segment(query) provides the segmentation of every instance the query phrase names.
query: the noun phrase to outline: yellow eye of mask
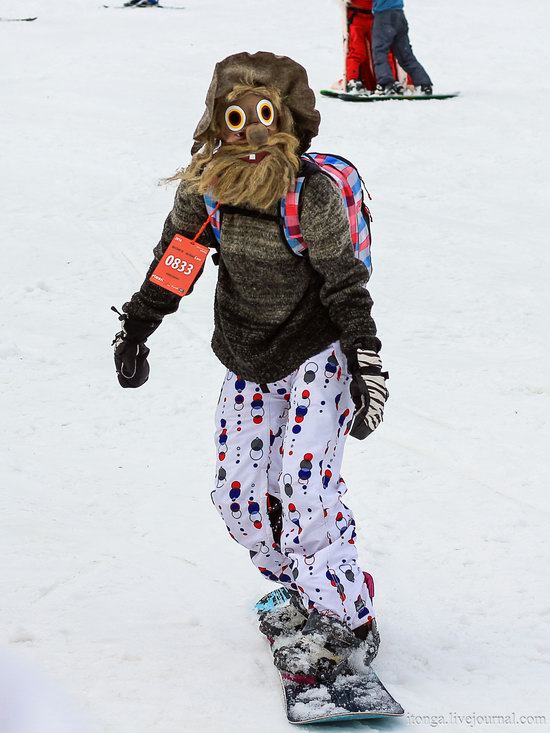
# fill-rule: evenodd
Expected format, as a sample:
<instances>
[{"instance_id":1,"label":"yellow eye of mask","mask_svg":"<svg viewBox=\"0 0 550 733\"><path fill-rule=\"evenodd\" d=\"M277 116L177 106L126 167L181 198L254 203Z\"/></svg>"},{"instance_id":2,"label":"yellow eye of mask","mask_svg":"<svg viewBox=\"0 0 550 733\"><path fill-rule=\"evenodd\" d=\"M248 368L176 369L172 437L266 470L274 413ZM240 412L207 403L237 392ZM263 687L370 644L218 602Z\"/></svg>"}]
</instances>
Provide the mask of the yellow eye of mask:
<instances>
[{"instance_id":1,"label":"yellow eye of mask","mask_svg":"<svg viewBox=\"0 0 550 733\"><path fill-rule=\"evenodd\" d=\"M225 121L228 128L231 132L238 132L242 131L246 124L247 119L244 111L239 105L232 105L225 111Z\"/></svg>"},{"instance_id":2,"label":"yellow eye of mask","mask_svg":"<svg viewBox=\"0 0 550 733\"><path fill-rule=\"evenodd\" d=\"M270 126L274 122L275 114L274 108L272 102L266 99L262 99L257 103L256 109L259 121L266 126Z\"/></svg>"}]
</instances>

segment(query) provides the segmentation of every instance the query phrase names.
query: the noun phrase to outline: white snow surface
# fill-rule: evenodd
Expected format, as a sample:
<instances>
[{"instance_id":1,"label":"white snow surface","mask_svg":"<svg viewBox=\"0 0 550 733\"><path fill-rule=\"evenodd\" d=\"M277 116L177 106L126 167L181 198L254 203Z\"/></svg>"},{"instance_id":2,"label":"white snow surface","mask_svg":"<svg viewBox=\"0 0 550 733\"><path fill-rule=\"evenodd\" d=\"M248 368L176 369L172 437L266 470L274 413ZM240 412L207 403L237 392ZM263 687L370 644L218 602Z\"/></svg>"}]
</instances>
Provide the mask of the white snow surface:
<instances>
[{"instance_id":1,"label":"white snow surface","mask_svg":"<svg viewBox=\"0 0 550 733\"><path fill-rule=\"evenodd\" d=\"M104 733L277 732L287 730L275 671L251 609L255 600L271 588L250 565L246 552L230 539L210 500L213 470L213 414L224 369L210 352L215 268L210 265L194 292L151 339L151 380L140 390L121 390L115 378L110 342L118 324L109 306L121 304L139 287L175 192L156 183L186 162L214 63L232 52L266 50L290 55L305 65L316 90L338 79L342 65L339 10L334 0L183 0L185 11L102 9L100 0L0 0L0 16L40 15L35 23L0 23L1 383L0 547L2 672L15 686L28 684L9 670L14 658L72 700L91 729ZM374 270L371 288L391 393L384 425L365 442L349 441L345 463L348 499L357 516L362 562L375 575L381 648L375 671L411 716L546 715L546 725L474 725L485 730L550 730L550 607L549 568L550 276L547 224L549 155L547 139L548 0L407 0L413 47L440 91L462 91L458 100L353 105L319 97L322 127L313 149L340 153L356 162L373 194ZM404 718L401 722L368 724L372 730L430 729L430 722ZM0 694L1 714L7 715L17 696ZM444 730L467 730L474 724L454 719ZM58 733L70 724L44 724L40 733ZM35 733L23 723L14 733Z\"/></svg>"}]
</instances>

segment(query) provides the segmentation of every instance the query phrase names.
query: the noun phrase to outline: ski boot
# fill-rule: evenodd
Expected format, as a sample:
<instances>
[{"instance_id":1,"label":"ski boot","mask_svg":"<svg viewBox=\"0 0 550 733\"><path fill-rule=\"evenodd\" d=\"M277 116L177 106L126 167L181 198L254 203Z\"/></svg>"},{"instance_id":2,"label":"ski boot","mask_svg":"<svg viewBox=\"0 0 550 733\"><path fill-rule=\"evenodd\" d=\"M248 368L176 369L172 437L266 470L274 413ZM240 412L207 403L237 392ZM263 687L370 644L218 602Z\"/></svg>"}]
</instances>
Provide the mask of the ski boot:
<instances>
[{"instance_id":1,"label":"ski boot","mask_svg":"<svg viewBox=\"0 0 550 733\"><path fill-rule=\"evenodd\" d=\"M346 82L346 91L348 94L359 95L363 95L367 93L367 91L362 82L363 81L353 79Z\"/></svg>"},{"instance_id":2,"label":"ski boot","mask_svg":"<svg viewBox=\"0 0 550 733\"><path fill-rule=\"evenodd\" d=\"M307 611L303 605L299 594L295 591L289 591L290 595L290 602L285 606L269 611L264 612L260 616L259 628L262 634L264 634L272 645L277 637L284 637L292 636L301 630L305 624L308 617Z\"/></svg>"},{"instance_id":3,"label":"ski boot","mask_svg":"<svg viewBox=\"0 0 550 733\"><path fill-rule=\"evenodd\" d=\"M404 94L404 87L400 82L396 81L391 83L383 85L377 84L375 91L375 94L379 96L400 96Z\"/></svg>"}]
</instances>

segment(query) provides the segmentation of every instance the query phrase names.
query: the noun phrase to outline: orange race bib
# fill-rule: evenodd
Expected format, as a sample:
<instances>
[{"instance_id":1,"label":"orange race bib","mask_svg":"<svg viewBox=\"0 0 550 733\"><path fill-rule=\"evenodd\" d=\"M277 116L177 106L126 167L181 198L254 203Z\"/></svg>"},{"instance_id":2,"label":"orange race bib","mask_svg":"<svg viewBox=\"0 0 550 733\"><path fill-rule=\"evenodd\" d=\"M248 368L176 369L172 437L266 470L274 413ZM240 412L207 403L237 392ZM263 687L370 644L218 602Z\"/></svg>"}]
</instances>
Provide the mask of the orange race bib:
<instances>
[{"instance_id":1,"label":"orange race bib","mask_svg":"<svg viewBox=\"0 0 550 733\"><path fill-rule=\"evenodd\" d=\"M149 281L181 297L185 296L190 290L202 271L210 249L197 241L210 223L218 210L218 203L192 240L180 234L175 235L149 279Z\"/></svg>"},{"instance_id":2,"label":"orange race bib","mask_svg":"<svg viewBox=\"0 0 550 733\"><path fill-rule=\"evenodd\" d=\"M209 248L179 234L176 234L149 279L153 283L181 297L187 294L201 273L203 267L209 252Z\"/></svg>"}]
</instances>

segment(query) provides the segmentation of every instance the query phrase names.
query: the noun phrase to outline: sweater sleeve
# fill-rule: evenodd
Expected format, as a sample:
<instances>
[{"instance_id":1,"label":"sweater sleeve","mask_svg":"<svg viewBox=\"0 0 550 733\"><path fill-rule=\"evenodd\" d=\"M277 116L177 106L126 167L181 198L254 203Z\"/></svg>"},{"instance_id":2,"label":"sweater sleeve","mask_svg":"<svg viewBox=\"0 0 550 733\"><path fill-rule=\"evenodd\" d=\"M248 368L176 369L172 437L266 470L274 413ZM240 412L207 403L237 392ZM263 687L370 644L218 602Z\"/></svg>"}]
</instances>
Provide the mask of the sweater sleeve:
<instances>
[{"instance_id":1,"label":"sweater sleeve","mask_svg":"<svg viewBox=\"0 0 550 733\"><path fill-rule=\"evenodd\" d=\"M331 319L340 331L340 340L343 351L348 352L357 347L379 351L382 344L376 336L376 326L371 316L372 300L365 284L369 278L369 271L355 256L349 228L349 223L342 198L334 183L325 175L319 173L312 176L306 183L300 222L303 237L308 245L308 254L311 265L322 277L321 302L328 308Z\"/></svg>"},{"instance_id":2,"label":"sweater sleeve","mask_svg":"<svg viewBox=\"0 0 550 733\"><path fill-rule=\"evenodd\" d=\"M153 251L154 258L150 265L141 287L121 309L131 317L148 322L159 324L165 315L175 312L178 308L181 300L180 296L173 294L156 284L149 281L150 277L172 240L175 234L181 234L192 239L208 217L202 197L197 194L189 193L186 189L186 184L181 182L176 193L173 209L166 218L161 238ZM216 243L210 228L208 226L199 239L200 243L210 247L215 247Z\"/></svg>"}]
</instances>

